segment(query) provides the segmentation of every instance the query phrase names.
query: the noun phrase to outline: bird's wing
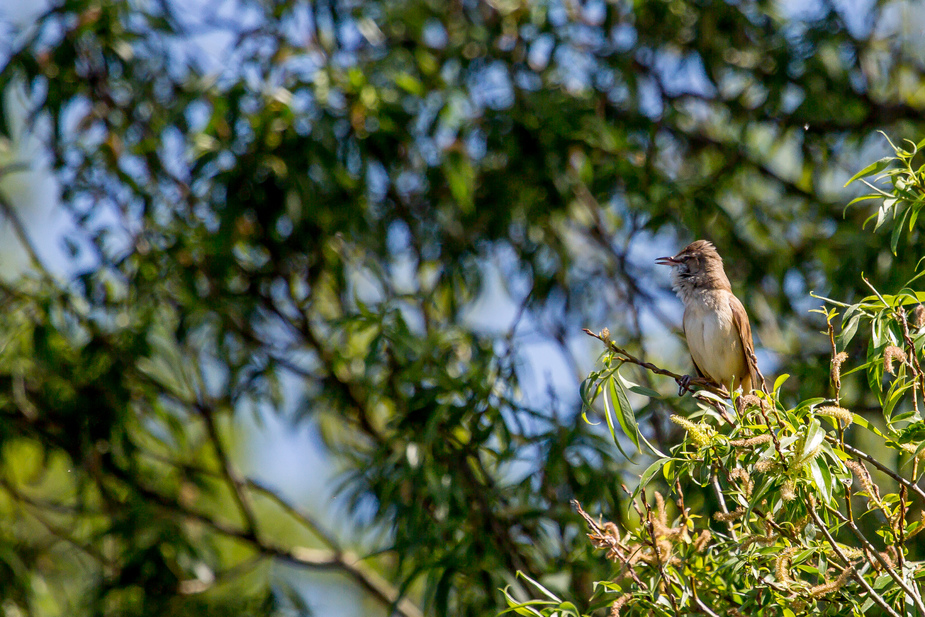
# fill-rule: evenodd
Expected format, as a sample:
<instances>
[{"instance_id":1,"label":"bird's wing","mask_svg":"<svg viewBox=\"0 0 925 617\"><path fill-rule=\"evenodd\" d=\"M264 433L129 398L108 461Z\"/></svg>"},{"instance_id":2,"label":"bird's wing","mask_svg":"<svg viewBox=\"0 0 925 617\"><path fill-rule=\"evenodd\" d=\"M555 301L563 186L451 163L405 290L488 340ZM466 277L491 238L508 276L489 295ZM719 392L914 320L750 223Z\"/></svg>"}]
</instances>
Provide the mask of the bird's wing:
<instances>
[{"instance_id":1,"label":"bird's wing","mask_svg":"<svg viewBox=\"0 0 925 617\"><path fill-rule=\"evenodd\" d=\"M757 388L766 389L766 384L757 364L757 359L755 354L752 333L748 317L743 304L733 294L729 294L734 324L741 340L750 377L753 388Z\"/></svg>"},{"instance_id":2,"label":"bird's wing","mask_svg":"<svg viewBox=\"0 0 925 617\"><path fill-rule=\"evenodd\" d=\"M692 354L691 357L696 373L699 378L708 379L712 381L713 380L709 377L701 370Z\"/></svg>"}]
</instances>

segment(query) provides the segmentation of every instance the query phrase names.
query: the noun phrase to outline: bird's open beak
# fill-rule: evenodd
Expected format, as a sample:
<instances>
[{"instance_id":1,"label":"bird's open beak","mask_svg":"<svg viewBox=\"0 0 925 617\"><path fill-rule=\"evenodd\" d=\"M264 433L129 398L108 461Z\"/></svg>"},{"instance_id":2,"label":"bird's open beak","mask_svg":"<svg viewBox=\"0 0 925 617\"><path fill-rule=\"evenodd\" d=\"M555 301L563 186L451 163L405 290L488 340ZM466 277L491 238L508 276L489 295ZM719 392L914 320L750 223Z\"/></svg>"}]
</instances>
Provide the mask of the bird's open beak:
<instances>
[{"instance_id":1,"label":"bird's open beak","mask_svg":"<svg viewBox=\"0 0 925 617\"><path fill-rule=\"evenodd\" d=\"M673 257L660 257L655 260L656 265L662 265L673 266L677 265L681 263L681 261L676 259Z\"/></svg>"}]
</instances>

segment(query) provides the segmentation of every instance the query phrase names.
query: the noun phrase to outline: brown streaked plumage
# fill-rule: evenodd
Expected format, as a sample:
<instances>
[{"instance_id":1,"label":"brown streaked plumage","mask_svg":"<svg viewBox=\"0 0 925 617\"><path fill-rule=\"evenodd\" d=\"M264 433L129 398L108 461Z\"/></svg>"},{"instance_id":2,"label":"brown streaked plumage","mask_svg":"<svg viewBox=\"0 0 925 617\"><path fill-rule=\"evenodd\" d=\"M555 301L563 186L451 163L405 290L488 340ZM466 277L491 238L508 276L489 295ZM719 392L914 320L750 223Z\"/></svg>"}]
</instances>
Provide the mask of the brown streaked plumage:
<instances>
[{"instance_id":1,"label":"brown streaked plumage","mask_svg":"<svg viewBox=\"0 0 925 617\"><path fill-rule=\"evenodd\" d=\"M673 288L685 306L683 326L688 346L698 375L732 390L740 386L747 392L762 385L762 379L756 363L751 329L745 308L732 292L730 283L724 271L721 257L710 242L697 240L673 257L663 257L656 260L658 264L671 266Z\"/></svg>"}]
</instances>

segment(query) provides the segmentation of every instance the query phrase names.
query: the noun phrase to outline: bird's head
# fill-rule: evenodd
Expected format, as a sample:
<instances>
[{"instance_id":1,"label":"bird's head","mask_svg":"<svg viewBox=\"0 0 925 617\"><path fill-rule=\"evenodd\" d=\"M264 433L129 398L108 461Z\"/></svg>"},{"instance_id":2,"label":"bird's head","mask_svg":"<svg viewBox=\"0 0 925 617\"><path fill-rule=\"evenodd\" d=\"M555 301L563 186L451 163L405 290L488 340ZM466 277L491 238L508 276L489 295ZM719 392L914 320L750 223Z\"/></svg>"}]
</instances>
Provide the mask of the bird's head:
<instances>
[{"instance_id":1,"label":"bird's head","mask_svg":"<svg viewBox=\"0 0 925 617\"><path fill-rule=\"evenodd\" d=\"M697 240L689 245L675 256L658 258L655 264L672 266L672 277L673 287L684 300L686 294L699 290L714 289L731 289L728 279L724 272L722 259L713 244L704 240Z\"/></svg>"}]
</instances>

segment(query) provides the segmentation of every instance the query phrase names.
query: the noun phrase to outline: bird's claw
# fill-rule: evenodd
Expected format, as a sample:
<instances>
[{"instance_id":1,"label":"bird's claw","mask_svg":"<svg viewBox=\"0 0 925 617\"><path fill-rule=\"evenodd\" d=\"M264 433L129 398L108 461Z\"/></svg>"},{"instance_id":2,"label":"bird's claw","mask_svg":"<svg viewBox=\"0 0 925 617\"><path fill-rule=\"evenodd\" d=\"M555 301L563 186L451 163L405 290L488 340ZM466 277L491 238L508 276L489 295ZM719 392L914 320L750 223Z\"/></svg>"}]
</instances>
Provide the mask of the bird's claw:
<instances>
[{"instance_id":1,"label":"bird's claw","mask_svg":"<svg viewBox=\"0 0 925 617\"><path fill-rule=\"evenodd\" d=\"M685 375L681 377L676 379L679 389L678 396L681 397L688 391L690 390L690 385L692 378L690 375Z\"/></svg>"}]
</instances>

